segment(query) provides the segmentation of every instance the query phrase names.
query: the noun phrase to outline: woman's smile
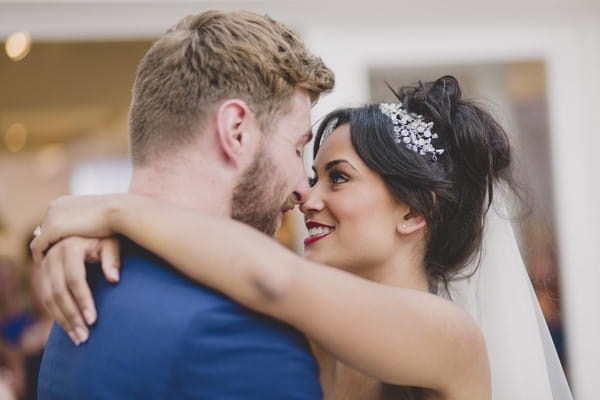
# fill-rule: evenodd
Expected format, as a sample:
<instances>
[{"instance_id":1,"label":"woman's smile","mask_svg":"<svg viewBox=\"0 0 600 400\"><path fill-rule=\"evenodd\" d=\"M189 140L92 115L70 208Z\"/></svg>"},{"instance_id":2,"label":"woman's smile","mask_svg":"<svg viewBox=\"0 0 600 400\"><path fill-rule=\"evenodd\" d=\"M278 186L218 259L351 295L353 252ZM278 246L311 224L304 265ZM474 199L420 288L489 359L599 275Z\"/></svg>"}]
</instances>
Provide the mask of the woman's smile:
<instances>
[{"instance_id":1,"label":"woman's smile","mask_svg":"<svg viewBox=\"0 0 600 400\"><path fill-rule=\"evenodd\" d=\"M330 235L336 229L332 226L323 224L313 221L309 220L305 222L308 230L309 236L304 241L305 246L309 245Z\"/></svg>"}]
</instances>

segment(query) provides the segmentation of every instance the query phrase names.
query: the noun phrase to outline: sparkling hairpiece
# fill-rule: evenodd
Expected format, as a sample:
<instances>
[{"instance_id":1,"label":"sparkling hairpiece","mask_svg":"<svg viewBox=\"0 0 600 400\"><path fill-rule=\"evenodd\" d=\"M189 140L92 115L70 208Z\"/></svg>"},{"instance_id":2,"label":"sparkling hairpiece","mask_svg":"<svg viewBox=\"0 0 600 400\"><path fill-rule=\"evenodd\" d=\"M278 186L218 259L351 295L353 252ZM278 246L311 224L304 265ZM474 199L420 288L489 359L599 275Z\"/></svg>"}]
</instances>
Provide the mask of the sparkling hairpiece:
<instances>
[{"instance_id":1,"label":"sparkling hairpiece","mask_svg":"<svg viewBox=\"0 0 600 400\"><path fill-rule=\"evenodd\" d=\"M337 118L332 118L328 123L324 130L323 131L320 141L319 146L321 146L325 140L333 131L337 126L338 124L339 119Z\"/></svg>"},{"instance_id":2,"label":"sparkling hairpiece","mask_svg":"<svg viewBox=\"0 0 600 400\"><path fill-rule=\"evenodd\" d=\"M394 127L394 142L404 144L406 148L423 155L431 154L433 161L437 160L437 155L442 155L446 149L436 149L431 143L432 139L437 139L438 135L430 130L433 128L433 122L425 122L422 116L414 113L409 113L403 108L401 103L381 103L379 106L381 112L392 120Z\"/></svg>"}]
</instances>

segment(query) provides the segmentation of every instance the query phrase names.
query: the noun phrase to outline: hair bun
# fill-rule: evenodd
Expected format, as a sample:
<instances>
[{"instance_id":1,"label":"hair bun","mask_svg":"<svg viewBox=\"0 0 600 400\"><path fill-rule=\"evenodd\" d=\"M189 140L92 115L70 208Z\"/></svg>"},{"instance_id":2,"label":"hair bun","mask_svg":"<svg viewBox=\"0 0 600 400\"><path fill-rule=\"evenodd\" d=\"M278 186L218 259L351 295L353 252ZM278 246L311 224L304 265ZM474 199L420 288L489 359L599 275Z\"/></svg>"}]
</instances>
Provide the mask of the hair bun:
<instances>
[{"instance_id":1,"label":"hair bun","mask_svg":"<svg viewBox=\"0 0 600 400\"><path fill-rule=\"evenodd\" d=\"M405 86L400 89L399 93L395 93L398 98L409 111L423 115L434 123L438 131L446 131L451 128L453 116L456 108L460 104L462 93L458 81L452 76L446 75L434 81L424 82L419 81L417 85Z\"/></svg>"},{"instance_id":2,"label":"hair bun","mask_svg":"<svg viewBox=\"0 0 600 400\"><path fill-rule=\"evenodd\" d=\"M511 153L510 144L506 133L493 116L477 103L463 99L460 86L457 80L451 76L444 76L436 80L403 87L396 95L408 111L422 115L424 120L434 123L432 131L439 135L431 145L446 151L432 163L422 163L421 168L433 176L441 176L447 184L447 193L441 190L429 191L436 193L436 208L431 208L438 213L427 223L430 234L426 252L426 261L428 275L439 282L447 282L453 272L457 271L475 252L481 244L483 226L481 221L493 198L495 182L502 179L512 187L514 182L510 177ZM450 242L447 237L455 237L458 239Z\"/></svg>"},{"instance_id":3,"label":"hair bun","mask_svg":"<svg viewBox=\"0 0 600 400\"><path fill-rule=\"evenodd\" d=\"M510 163L510 148L507 135L502 128L488 112L478 105L472 102L463 100L460 86L456 78L447 75L436 80L403 87L397 95L407 109L411 112L422 114L424 118L434 123L434 130L439 135L441 143L439 147L446 149L448 156L452 158L453 169L457 172L465 175L471 180L477 182L490 182L501 175L503 171Z\"/></svg>"}]
</instances>

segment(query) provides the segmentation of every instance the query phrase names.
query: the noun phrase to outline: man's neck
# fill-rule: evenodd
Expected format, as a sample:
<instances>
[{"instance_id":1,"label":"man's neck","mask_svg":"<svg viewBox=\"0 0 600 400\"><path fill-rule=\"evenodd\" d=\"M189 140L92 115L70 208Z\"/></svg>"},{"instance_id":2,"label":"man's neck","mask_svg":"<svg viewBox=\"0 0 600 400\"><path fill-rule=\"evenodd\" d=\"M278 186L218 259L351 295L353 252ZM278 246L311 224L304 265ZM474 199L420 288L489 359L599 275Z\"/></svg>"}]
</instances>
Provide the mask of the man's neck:
<instances>
[{"instance_id":1,"label":"man's neck","mask_svg":"<svg viewBox=\"0 0 600 400\"><path fill-rule=\"evenodd\" d=\"M184 208L191 209L205 214L231 217L231 199L230 190L226 182L219 181L219 176L212 174L210 170L205 170L201 173L191 173L191 170L172 165L166 168L155 166L134 167L129 192L136 194L164 200Z\"/></svg>"}]
</instances>

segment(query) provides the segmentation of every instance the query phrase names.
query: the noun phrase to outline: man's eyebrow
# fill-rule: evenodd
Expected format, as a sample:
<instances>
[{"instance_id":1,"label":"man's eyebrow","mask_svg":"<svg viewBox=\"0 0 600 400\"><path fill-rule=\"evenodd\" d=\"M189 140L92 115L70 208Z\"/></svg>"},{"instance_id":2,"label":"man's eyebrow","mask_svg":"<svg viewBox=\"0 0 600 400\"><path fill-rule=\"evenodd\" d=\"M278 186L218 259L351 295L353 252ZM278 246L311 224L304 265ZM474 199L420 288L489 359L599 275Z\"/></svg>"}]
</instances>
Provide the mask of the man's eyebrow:
<instances>
[{"instance_id":1,"label":"man's eyebrow","mask_svg":"<svg viewBox=\"0 0 600 400\"><path fill-rule=\"evenodd\" d=\"M300 138L305 140L302 142L306 145L311 142L314 136L312 130L309 130Z\"/></svg>"}]
</instances>

